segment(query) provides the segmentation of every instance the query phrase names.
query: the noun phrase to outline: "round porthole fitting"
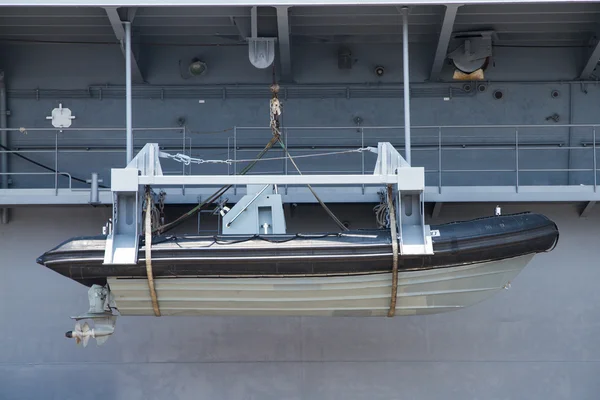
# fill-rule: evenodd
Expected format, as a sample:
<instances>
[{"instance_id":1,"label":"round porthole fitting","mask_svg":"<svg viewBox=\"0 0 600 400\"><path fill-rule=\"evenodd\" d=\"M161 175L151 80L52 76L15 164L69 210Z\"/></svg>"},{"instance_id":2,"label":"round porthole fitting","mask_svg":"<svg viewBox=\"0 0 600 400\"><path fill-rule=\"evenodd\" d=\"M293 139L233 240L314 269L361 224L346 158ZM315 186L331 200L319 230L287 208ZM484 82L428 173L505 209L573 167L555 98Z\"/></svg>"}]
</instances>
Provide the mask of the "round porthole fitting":
<instances>
[{"instance_id":1,"label":"round porthole fitting","mask_svg":"<svg viewBox=\"0 0 600 400\"><path fill-rule=\"evenodd\" d=\"M467 92L471 92L472 88L471 84L467 83L462 86L463 91Z\"/></svg>"},{"instance_id":2,"label":"round porthole fitting","mask_svg":"<svg viewBox=\"0 0 600 400\"><path fill-rule=\"evenodd\" d=\"M500 90L495 90L493 94L494 99L499 100L503 98L503 92Z\"/></svg>"},{"instance_id":3,"label":"round porthole fitting","mask_svg":"<svg viewBox=\"0 0 600 400\"><path fill-rule=\"evenodd\" d=\"M556 98L560 97L560 92L557 90L552 90L551 92L551 96L552 98Z\"/></svg>"},{"instance_id":4,"label":"round porthole fitting","mask_svg":"<svg viewBox=\"0 0 600 400\"><path fill-rule=\"evenodd\" d=\"M487 86L483 84L481 84L477 86L477 90L482 93L486 91L487 90Z\"/></svg>"}]
</instances>

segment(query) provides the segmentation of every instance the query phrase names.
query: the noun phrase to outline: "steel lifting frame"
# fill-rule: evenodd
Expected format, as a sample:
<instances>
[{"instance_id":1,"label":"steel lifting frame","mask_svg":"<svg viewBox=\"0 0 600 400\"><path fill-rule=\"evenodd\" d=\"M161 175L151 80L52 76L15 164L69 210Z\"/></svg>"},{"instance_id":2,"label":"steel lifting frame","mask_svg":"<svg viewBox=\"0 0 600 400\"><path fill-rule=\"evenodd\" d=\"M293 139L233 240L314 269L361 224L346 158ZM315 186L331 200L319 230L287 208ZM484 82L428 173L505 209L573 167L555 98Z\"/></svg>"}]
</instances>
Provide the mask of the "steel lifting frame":
<instances>
[{"instance_id":1,"label":"steel lifting frame","mask_svg":"<svg viewBox=\"0 0 600 400\"><path fill-rule=\"evenodd\" d=\"M373 175L199 175L165 176L162 172L160 157L166 158L166 154L162 154L157 143L148 143L125 168L111 169L111 188L113 199L112 228L108 233L104 261L108 265L129 265L138 263L139 240L142 230L142 221L143 189L145 185L160 187L182 185L208 186L225 185L266 185L270 184L283 185L322 185L333 186L342 185L393 186L395 190L397 225L400 254L433 254L430 229L424 222L424 206L425 172L423 167L411 167L389 142L380 142L377 149L369 147L370 151L378 155ZM344 188L339 188L342 197Z\"/></svg>"}]
</instances>

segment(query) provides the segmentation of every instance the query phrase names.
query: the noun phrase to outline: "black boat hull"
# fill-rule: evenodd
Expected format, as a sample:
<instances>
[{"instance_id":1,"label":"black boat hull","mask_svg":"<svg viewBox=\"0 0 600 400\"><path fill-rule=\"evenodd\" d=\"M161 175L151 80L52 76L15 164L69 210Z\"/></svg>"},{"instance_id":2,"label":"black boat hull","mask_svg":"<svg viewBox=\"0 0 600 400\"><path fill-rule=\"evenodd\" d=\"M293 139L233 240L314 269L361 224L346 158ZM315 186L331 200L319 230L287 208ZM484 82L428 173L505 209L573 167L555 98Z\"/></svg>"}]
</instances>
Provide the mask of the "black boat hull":
<instances>
[{"instance_id":1,"label":"black boat hull","mask_svg":"<svg viewBox=\"0 0 600 400\"><path fill-rule=\"evenodd\" d=\"M209 237L192 236L174 237L157 237L153 239L152 248L153 275L157 278L226 277L264 277L329 276L355 274L370 274L390 272L392 264L392 250L389 230L363 230L337 234L250 236L243 237L231 236ZM398 269L403 272L455 267L463 265L496 261L548 251L556 245L559 235L557 225L543 215L531 213L490 217L467 221L431 226L434 255L400 256ZM108 278L146 278L146 273L143 242L140 248L138 265L103 265L106 236L72 238L39 257L38 263L85 285L106 284Z\"/></svg>"}]
</instances>

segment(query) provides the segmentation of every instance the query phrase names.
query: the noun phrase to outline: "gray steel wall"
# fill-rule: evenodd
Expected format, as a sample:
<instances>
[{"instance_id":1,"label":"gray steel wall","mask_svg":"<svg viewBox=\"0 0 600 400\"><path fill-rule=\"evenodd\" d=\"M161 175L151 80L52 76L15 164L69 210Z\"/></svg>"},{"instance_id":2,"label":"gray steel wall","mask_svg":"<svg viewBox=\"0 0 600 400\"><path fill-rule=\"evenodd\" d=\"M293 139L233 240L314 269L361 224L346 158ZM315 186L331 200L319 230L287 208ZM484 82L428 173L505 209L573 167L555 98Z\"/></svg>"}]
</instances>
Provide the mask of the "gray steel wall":
<instances>
[{"instance_id":1,"label":"gray steel wall","mask_svg":"<svg viewBox=\"0 0 600 400\"><path fill-rule=\"evenodd\" d=\"M10 224L0 226L0 399L167 399L403 399L597 399L598 391L600 316L595 308L598 303L598 225L600 215L597 209L588 219L579 219L574 206L504 207L504 213L529 208L545 212L560 224L561 242L553 253L541 255L515 280L512 289L469 309L443 315L389 319L249 318L123 318L118 321L117 334L102 348L79 349L62 335L73 326L69 317L87 309L86 289L35 264L35 257L72 235L96 234L109 215L109 208L14 208ZM413 99L413 123L420 125L514 123L551 124L544 119L556 111L563 122L600 123L597 107L600 87L532 81L573 79L584 58L581 49L498 49L488 77L494 80L486 93L445 102L440 98ZM123 57L118 47L88 46L1 46L0 67L6 71L8 89L84 89L93 84L123 84ZM178 116L186 116L191 131L213 131L237 125L267 126L268 102L255 99L209 100L204 105L194 99L134 100L135 127L174 126ZM270 83L270 71L257 71L248 64L245 49L153 48L143 49L140 62L150 84L189 84L180 78L176 60L200 54L209 62L210 74L195 83ZM349 74L338 71L333 47L293 48L294 76L299 83L376 83L371 70L376 63L387 66L386 82L401 82L400 46L368 46L354 50L360 60ZM326 97L285 101L285 125L350 125L354 116L362 116L365 125L402 125L402 99L338 99ZM76 127L124 126L124 108L122 99L74 99L59 95L47 100L9 98L10 127L50 127L45 117L60 102L74 111ZM107 181L109 165L122 166L124 155L72 155L60 154L60 169L87 177L91 171L99 171ZM413 79L422 82L427 76L434 49L414 47L411 56ZM490 214L492 206L444 206L441 218L451 220ZM115 135L65 132L59 136L62 143L117 143ZM520 160L531 165L567 165L566 153L529 152ZM460 167L494 168L506 161L502 153L471 154ZM54 133L11 133L12 145L53 144ZM292 219L295 229L319 229L322 214L315 207ZM370 219L370 208L331 207L356 227ZM558 129L556 137L539 129L532 140L568 140L568 129ZM462 175L462 179L489 184L502 178L488 174ZM502 141L514 132L476 133L478 140ZM538 184L564 182L563 175L539 174L534 179ZM14 187L53 185L50 181L14 179ZM12 171L38 169L11 157ZM591 165L589 155L572 157L571 166ZM495 88L505 89L505 99L497 101L490 96ZM336 161L325 168L349 168L354 164ZM31 158L51 164L53 158L37 154ZM206 135L195 135L193 143L207 143ZM560 88L560 98L550 99L550 90ZM337 132L332 144L348 132ZM424 139L414 132L415 141ZM428 161L414 157L418 164Z\"/></svg>"},{"instance_id":2,"label":"gray steel wall","mask_svg":"<svg viewBox=\"0 0 600 400\"><path fill-rule=\"evenodd\" d=\"M583 59L582 49L555 48L545 49L495 48L494 66L485 74L490 81L488 91L444 101L445 92L427 95L422 91L449 87L426 83L434 48L414 44L411 53L411 81L415 82L414 90L422 92L411 101L413 125L537 124L549 128L519 129L520 144L553 143L554 147L533 151L521 148L519 160L520 168L537 169L593 168L592 146L569 152L556 144L580 146L582 142L592 142L592 128L562 128L546 118L556 113L560 123L600 123L597 107L600 96L600 86L560 83L576 77ZM148 81L158 90L153 99L135 98L133 106L135 127L175 127L179 117L184 117L194 145L226 145L232 131L216 134L200 134L225 130L237 126L268 127L268 87L271 82L271 70L258 70L249 64L246 47L202 48L150 46L141 50L140 63ZM9 127L52 127L46 116L60 103L71 109L76 117L72 128L124 127L125 119L123 98L74 98L73 94L56 92L36 99L35 89L83 90L83 97L90 85L123 85L123 57L117 46L52 45L6 45L0 48L0 68L5 70L8 89L28 91L9 95ZM335 46L296 46L292 49L294 80L299 84L338 85L352 84L376 88L379 84L402 83L401 48L389 45L355 46L352 51L358 60L351 71L338 71ZM403 126L402 97L382 98L372 91L368 96L341 97L321 90L312 92L311 98L299 96L284 99L283 126L354 126L353 118L361 116L363 126ZM462 149L443 152L443 169L515 169L515 150L469 151ZM59 169L87 179L95 171L109 184L111 167L122 167L125 153L63 153L59 154ZM206 84L256 84L264 90L265 98L204 98L194 95L184 98L161 98L160 89L178 85L200 86ZM289 146L336 144L361 147L360 137L355 128L335 131L289 131ZM514 129L445 129L443 143L502 143L510 147L516 138ZM565 172L522 172L519 184L593 184L593 173L589 171ZM58 145L124 145L124 132L63 132L58 135ZM489 185L491 180L500 185L515 185L515 174L511 172L488 173L447 173L442 176L445 185ZM355 154L331 159L298 160L303 171L326 170L347 171L360 168L360 156ZM10 141L13 147L54 145L54 132L11 132ZM207 75L198 79L182 79L179 60L186 60L195 55L201 56L210 65ZM182 142L179 132L142 132L136 132L138 146L150 140L177 146ZM54 176L12 176L12 187L54 187ZM366 145L374 145L379 140L390 140L400 145L404 142L402 129L391 131L366 131ZM239 146L263 146L270 138L269 130L240 132ZM438 151L434 149L413 152L414 164L435 171L438 166ZM422 130L413 129L413 144L438 144L438 129ZM14 171L40 171L37 167L11 155L10 168ZM226 149L211 151L194 151L196 157L223 159L228 157ZM224 173L226 167L219 165L193 166L193 173ZM48 165L54 165L54 153L29 155ZM373 69L378 63L387 67L387 74L379 80L374 76ZM427 185L439 185L438 173L427 174ZM505 91L503 100L493 100L492 92L498 89ZM258 150L241 151L237 157L252 158ZM182 166L165 160L166 169L178 171ZM268 168L281 170L282 163L271 163ZM551 98L550 92L560 90L560 98ZM61 187L66 187L66 179L60 178Z\"/></svg>"},{"instance_id":3,"label":"gray steel wall","mask_svg":"<svg viewBox=\"0 0 600 400\"><path fill-rule=\"evenodd\" d=\"M598 234L599 210L586 219L579 219L576 207L565 205L546 206L532 205L525 207L503 207L505 213L529 209L545 213L559 224L560 242L553 253L538 255L513 283L511 288L480 304L464 310L432 316L371 319L351 318L252 318L122 317L117 323L117 333L102 347L78 348L62 335L73 326L68 317L87 310L87 289L34 263L37 256L72 235L96 234L108 214L108 209L78 208L19 208L10 225L0 225L0 399L17 399L279 399L597 399L600 387L597 375L600 368L600 324L598 284L600 280ZM492 213L491 205L453 206L444 207L440 221L475 217ZM357 226L371 219L366 207L362 218L354 217ZM295 221L295 228L304 228Z\"/></svg>"}]
</instances>

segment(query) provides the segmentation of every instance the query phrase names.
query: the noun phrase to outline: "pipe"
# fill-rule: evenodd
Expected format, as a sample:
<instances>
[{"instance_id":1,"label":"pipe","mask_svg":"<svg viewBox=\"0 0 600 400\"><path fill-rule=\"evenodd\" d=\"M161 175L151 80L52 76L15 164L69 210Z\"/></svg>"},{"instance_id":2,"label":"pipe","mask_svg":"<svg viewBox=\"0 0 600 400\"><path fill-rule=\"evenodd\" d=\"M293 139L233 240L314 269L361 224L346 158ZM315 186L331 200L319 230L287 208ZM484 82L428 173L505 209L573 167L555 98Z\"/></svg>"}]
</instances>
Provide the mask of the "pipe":
<instances>
[{"instance_id":1,"label":"pipe","mask_svg":"<svg viewBox=\"0 0 600 400\"><path fill-rule=\"evenodd\" d=\"M7 106L6 89L4 77L4 71L0 71L0 143L4 149L8 147L7 115ZM3 152L0 156L0 171L4 174L1 178L2 181L1 188L7 190L8 186L9 175L5 175L8 171L8 152ZM9 221L9 208L0 208L0 222L6 225Z\"/></svg>"},{"instance_id":2,"label":"pipe","mask_svg":"<svg viewBox=\"0 0 600 400\"><path fill-rule=\"evenodd\" d=\"M568 146L571 147L572 143L573 130L571 126L573 122L573 85L569 83L569 114L568 125L569 123L568 132ZM572 154L569 148L567 155L567 167L569 171L567 174L567 184L570 185L572 184L572 175L570 171L572 167Z\"/></svg>"},{"instance_id":3,"label":"pipe","mask_svg":"<svg viewBox=\"0 0 600 400\"><path fill-rule=\"evenodd\" d=\"M403 83L404 105L404 120L405 142L405 158L408 164L411 165L411 143L410 120L410 95L409 72L409 60L408 37L408 7L402 7L403 35Z\"/></svg>"},{"instance_id":4,"label":"pipe","mask_svg":"<svg viewBox=\"0 0 600 400\"><path fill-rule=\"evenodd\" d=\"M98 173L92 173L91 179L90 181L91 185L90 194L90 204L94 205L95 204L99 204L99 184Z\"/></svg>"},{"instance_id":5,"label":"pipe","mask_svg":"<svg viewBox=\"0 0 600 400\"><path fill-rule=\"evenodd\" d=\"M131 53L131 23L127 21L124 22L125 28L125 48L126 70L126 161L128 165L133 157L133 142L132 119L132 92Z\"/></svg>"}]
</instances>

